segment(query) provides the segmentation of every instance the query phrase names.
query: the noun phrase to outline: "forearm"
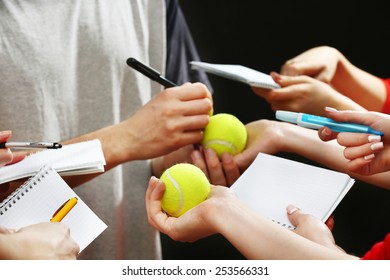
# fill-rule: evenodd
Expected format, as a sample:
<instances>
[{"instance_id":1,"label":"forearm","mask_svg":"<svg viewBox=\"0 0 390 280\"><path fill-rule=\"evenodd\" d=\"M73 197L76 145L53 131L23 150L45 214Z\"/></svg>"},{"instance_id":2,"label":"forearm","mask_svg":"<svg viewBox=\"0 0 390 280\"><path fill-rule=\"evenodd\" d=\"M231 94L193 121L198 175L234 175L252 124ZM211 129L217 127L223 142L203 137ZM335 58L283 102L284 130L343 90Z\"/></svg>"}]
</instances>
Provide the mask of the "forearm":
<instances>
[{"instance_id":1,"label":"forearm","mask_svg":"<svg viewBox=\"0 0 390 280\"><path fill-rule=\"evenodd\" d=\"M377 77L358 68L348 61L344 56L340 54L340 58L336 72L330 84L337 90L350 98L368 110L373 111L381 111L386 99L386 90L382 81Z\"/></svg>"},{"instance_id":2,"label":"forearm","mask_svg":"<svg viewBox=\"0 0 390 280\"><path fill-rule=\"evenodd\" d=\"M138 145L139 141L135 140L134 132L130 131L128 126L124 125L126 121L118 124L109 126L93 132L89 133L64 141L63 144L68 144L80 142L95 139L100 139L102 146L102 150L106 161L105 172L119 165L128 161L142 159L142 153L143 149ZM99 173L92 174L64 177L69 185L73 187L77 186L101 174Z\"/></svg>"},{"instance_id":3,"label":"forearm","mask_svg":"<svg viewBox=\"0 0 390 280\"><path fill-rule=\"evenodd\" d=\"M251 211L239 202L227 204L219 213L211 214L215 222L218 232L220 233L240 251L243 255L249 259L357 259L345 253L330 249L306 239ZM245 238L243 238L243 230L245 233Z\"/></svg>"}]
</instances>

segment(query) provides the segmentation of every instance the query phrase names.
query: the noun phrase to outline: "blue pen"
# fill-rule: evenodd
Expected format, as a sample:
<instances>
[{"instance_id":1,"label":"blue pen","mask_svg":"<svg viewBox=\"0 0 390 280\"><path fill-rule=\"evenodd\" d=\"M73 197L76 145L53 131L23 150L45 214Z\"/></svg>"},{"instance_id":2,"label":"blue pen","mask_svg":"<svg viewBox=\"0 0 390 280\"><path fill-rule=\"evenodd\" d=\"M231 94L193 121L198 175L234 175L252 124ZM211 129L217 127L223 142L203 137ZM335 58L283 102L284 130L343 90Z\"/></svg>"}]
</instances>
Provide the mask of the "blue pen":
<instances>
[{"instance_id":1,"label":"blue pen","mask_svg":"<svg viewBox=\"0 0 390 280\"><path fill-rule=\"evenodd\" d=\"M294 123L302 127L314 129L319 129L325 126L336 132L347 132L362 133L378 135L383 136L384 134L383 132L375 130L368 126L354 123L346 122L337 122L329 118L313 115L303 113L299 113L287 111L276 111L276 119L287 122Z\"/></svg>"}]
</instances>

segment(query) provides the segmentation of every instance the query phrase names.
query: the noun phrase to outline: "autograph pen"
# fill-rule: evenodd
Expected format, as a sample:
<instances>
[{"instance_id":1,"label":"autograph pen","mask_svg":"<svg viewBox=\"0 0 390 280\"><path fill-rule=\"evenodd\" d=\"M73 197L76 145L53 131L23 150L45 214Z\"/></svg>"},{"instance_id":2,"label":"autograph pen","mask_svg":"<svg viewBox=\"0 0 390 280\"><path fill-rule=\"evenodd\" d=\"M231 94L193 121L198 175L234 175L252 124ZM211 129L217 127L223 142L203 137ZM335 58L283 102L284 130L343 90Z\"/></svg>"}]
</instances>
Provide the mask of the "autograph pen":
<instances>
[{"instance_id":1,"label":"autograph pen","mask_svg":"<svg viewBox=\"0 0 390 280\"><path fill-rule=\"evenodd\" d=\"M375 130L368 126L354 123L346 122L338 122L333 120L329 118L313 115L303 113L299 113L286 111L276 111L276 119L287 122L294 123L302 127L314 129L319 129L325 126L336 132L345 132L364 133L378 135L383 137L384 133L380 131Z\"/></svg>"},{"instance_id":2,"label":"autograph pen","mask_svg":"<svg viewBox=\"0 0 390 280\"><path fill-rule=\"evenodd\" d=\"M50 222L60 222L70 211L73 207L77 204L78 200L76 197L73 197L68 200L62 205L58 208L58 210L54 213Z\"/></svg>"},{"instance_id":3,"label":"autograph pen","mask_svg":"<svg viewBox=\"0 0 390 280\"><path fill-rule=\"evenodd\" d=\"M156 70L142 63L134 58L131 57L127 59L127 64L134 69L138 71L150 79L157 82L167 88L177 86L177 85L164 77Z\"/></svg>"},{"instance_id":4,"label":"autograph pen","mask_svg":"<svg viewBox=\"0 0 390 280\"><path fill-rule=\"evenodd\" d=\"M63 146L59 143L55 142L4 142L0 143L0 148L7 148L26 149L58 149L62 147Z\"/></svg>"}]
</instances>

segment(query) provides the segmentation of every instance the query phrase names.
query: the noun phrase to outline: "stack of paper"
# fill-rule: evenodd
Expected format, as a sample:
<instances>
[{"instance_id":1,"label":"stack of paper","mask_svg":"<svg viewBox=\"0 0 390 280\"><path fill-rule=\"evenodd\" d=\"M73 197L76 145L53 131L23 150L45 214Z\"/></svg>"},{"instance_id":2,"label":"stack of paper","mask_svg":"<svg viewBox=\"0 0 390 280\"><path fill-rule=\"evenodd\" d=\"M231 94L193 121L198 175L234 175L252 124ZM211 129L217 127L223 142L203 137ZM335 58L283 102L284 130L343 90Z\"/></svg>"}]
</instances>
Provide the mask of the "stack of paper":
<instances>
[{"instance_id":1,"label":"stack of paper","mask_svg":"<svg viewBox=\"0 0 390 280\"><path fill-rule=\"evenodd\" d=\"M62 175L76 175L100 172L104 171L105 160L100 141L98 140L91 140L89 141L66 145L59 149L52 149L40 151L30 155L18 163L0 168L0 184L23 178L29 177L34 175L45 165L50 166Z\"/></svg>"}]
</instances>

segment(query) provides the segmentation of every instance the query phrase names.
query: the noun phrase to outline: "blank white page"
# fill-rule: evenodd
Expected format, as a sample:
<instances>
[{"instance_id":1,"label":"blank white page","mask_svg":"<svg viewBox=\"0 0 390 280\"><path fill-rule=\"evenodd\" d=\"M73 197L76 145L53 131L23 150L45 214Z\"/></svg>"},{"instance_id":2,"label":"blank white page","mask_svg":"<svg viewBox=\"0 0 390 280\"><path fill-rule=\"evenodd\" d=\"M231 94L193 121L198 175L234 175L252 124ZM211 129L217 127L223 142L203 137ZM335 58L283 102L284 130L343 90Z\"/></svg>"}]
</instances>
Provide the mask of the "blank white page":
<instances>
[{"instance_id":1,"label":"blank white page","mask_svg":"<svg viewBox=\"0 0 390 280\"><path fill-rule=\"evenodd\" d=\"M238 197L252 209L285 227L293 228L287 217L286 208L290 203L325 222L355 182L349 175L334 171L267 154L259 153L255 160L250 166L231 187L237 194Z\"/></svg>"},{"instance_id":2,"label":"blank white page","mask_svg":"<svg viewBox=\"0 0 390 280\"><path fill-rule=\"evenodd\" d=\"M214 64L197 61L191 61L190 63L193 69L203 70L204 71L216 75L229 79L241 82L248 84L252 86L270 89L280 88L279 84L274 81L270 75L255 70L244 66L239 65L225 64Z\"/></svg>"},{"instance_id":3,"label":"blank white page","mask_svg":"<svg viewBox=\"0 0 390 280\"><path fill-rule=\"evenodd\" d=\"M64 218L61 222L70 226L70 231L72 238L79 244L81 251L106 229L106 224L99 219L96 215L79 197L66 183L54 169L45 166L41 171L31 178L0 204L0 225L11 228L17 229L29 225L44 222L49 222L53 215L60 206L69 199L73 197L78 197L77 203Z\"/></svg>"}]
</instances>

